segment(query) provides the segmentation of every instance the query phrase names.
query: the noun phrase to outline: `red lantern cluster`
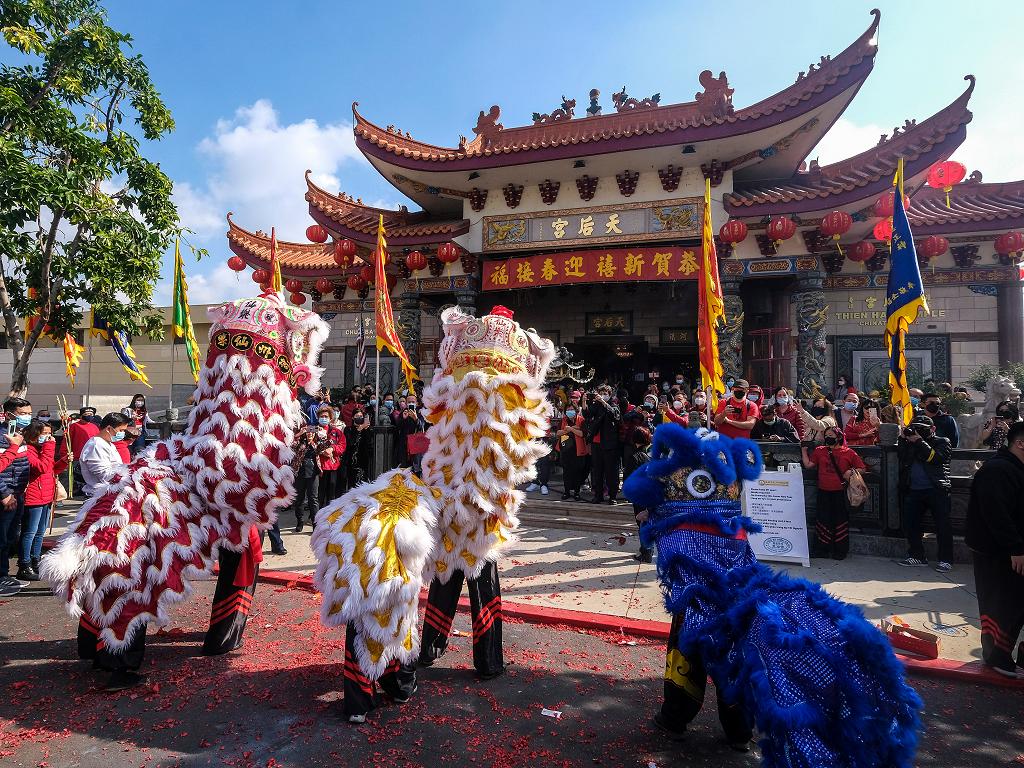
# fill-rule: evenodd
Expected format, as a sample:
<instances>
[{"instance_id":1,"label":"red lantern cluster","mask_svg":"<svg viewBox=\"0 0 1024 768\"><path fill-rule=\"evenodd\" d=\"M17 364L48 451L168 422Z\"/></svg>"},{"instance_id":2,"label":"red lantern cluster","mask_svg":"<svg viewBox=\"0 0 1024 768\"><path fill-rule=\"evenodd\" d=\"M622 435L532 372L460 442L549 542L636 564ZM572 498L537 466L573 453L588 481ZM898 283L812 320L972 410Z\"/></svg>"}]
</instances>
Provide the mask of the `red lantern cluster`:
<instances>
[{"instance_id":1,"label":"red lantern cluster","mask_svg":"<svg viewBox=\"0 0 1024 768\"><path fill-rule=\"evenodd\" d=\"M723 243L734 245L740 243L747 237L748 229L747 225L743 222L739 220L729 220L720 229L719 235Z\"/></svg>"},{"instance_id":2,"label":"red lantern cluster","mask_svg":"<svg viewBox=\"0 0 1024 768\"><path fill-rule=\"evenodd\" d=\"M347 284L350 289L357 292L361 291L367 287L367 283L360 275L353 275L348 278Z\"/></svg>"},{"instance_id":3,"label":"red lantern cluster","mask_svg":"<svg viewBox=\"0 0 1024 768\"><path fill-rule=\"evenodd\" d=\"M328 234L326 229L319 225L311 225L306 230L306 236L309 241L316 243L325 243L328 238Z\"/></svg>"},{"instance_id":4,"label":"red lantern cluster","mask_svg":"<svg viewBox=\"0 0 1024 768\"><path fill-rule=\"evenodd\" d=\"M268 271L264 269L255 269L252 274L252 278L255 283L262 285L269 282L270 276Z\"/></svg>"},{"instance_id":5,"label":"red lantern cluster","mask_svg":"<svg viewBox=\"0 0 1024 768\"><path fill-rule=\"evenodd\" d=\"M965 178L966 174L966 167L959 162L947 160L936 164L929 171L927 179L927 184L931 187L937 189L941 189L948 193L956 183L957 184Z\"/></svg>"},{"instance_id":6,"label":"red lantern cluster","mask_svg":"<svg viewBox=\"0 0 1024 768\"><path fill-rule=\"evenodd\" d=\"M857 243L848 249L847 253L851 261L863 263L867 261L875 255L876 251L876 246L870 241L865 240Z\"/></svg>"},{"instance_id":7,"label":"red lantern cluster","mask_svg":"<svg viewBox=\"0 0 1024 768\"><path fill-rule=\"evenodd\" d=\"M332 291L334 286L331 280L324 278L319 278L315 283L316 290L322 294L326 294Z\"/></svg>"},{"instance_id":8,"label":"red lantern cluster","mask_svg":"<svg viewBox=\"0 0 1024 768\"><path fill-rule=\"evenodd\" d=\"M290 301L294 304L299 306L303 305L306 301L306 296L302 293L296 293L298 292L290 294Z\"/></svg>"},{"instance_id":9,"label":"red lantern cluster","mask_svg":"<svg viewBox=\"0 0 1024 768\"><path fill-rule=\"evenodd\" d=\"M895 191L890 191L879 197L874 204L873 208L874 216L882 218L891 218L894 214L894 203ZM910 197L904 194L903 201L905 210L909 208L910 202Z\"/></svg>"},{"instance_id":10,"label":"red lantern cluster","mask_svg":"<svg viewBox=\"0 0 1024 768\"><path fill-rule=\"evenodd\" d=\"M406 265L410 271L415 272L423 269L427 267L427 259L420 251L416 250L408 254L406 261Z\"/></svg>"},{"instance_id":11,"label":"red lantern cluster","mask_svg":"<svg viewBox=\"0 0 1024 768\"><path fill-rule=\"evenodd\" d=\"M918 244L917 251L919 257L927 261L938 257L946 253L949 247L949 242L947 238L935 235L932 235L927 237Z\"/></svg>"},{"instance_id":12,"label":"red lantern cluster","mask_svg":"<svg viewBox=\"0 0 1024 768\"><path fill-rule=\"evenodd\" d=\"M359 276L363 283L368 285L373 283L375 278L374 269L369 265L364 265L359 272Z\"/></svg>"},{"instance_id":13,"label":"red lantern cluster","mask_svg":"<svg viewBox=\"0 0 1024 768\"><path fill-rule=\"evenodd\" d=\"M852 218L848 213L837 210L829 213L822 219L819 228L822 234L833 239L838 241L842 235L849 231L853 223Z\"/></svg>"},{"instance_id":14,"label":"red lantern cluster","mask_svg":"<svg viewBox=\"0 0 1024 768\"><path fill-rule=\"evenodd\" d=\"M285 288L289 291L293 293L298 293L302 291L302 282L297 279L290 279L285 282Z\"/></svg>"},{"instance_id":15,"label":"red lantern cluster","mask_svg":"<svg viewBox=\"0 0 1024 768\"><path fill-rule=\"evenodd\" d=\"M228 259L227 264L230 269L237 272L243 271L246 267L245 261L240 257L236 255Z\"/></svg>"},{"instance_id":16,"label":"red lantern cluster","mask_svg":"<svg viewBox=\"0 0 1024 768\"><path fill-rule=\"evenodd\" d=\"M995 241L995 246L996 252L1000 255L1020 254L1024 249L1024 234L1018 231L1010 231L997 237Z\"/></svg>"},{"instance_id":17,"label":"red lantern cluster","mask_svg":"<svg viewBox=\"0 0 1024 768\"><path fill-rule=\"evenodd\" d=\"M789 239L795 234L797 228L795 222L790 218L786 216L777 216L772 219L768 225L766 232L769 238L778 243Z\"/></svg>"},{"instance_id":18,"label":"red lantern cluster","mask_svg":"<svg viewBox=\"0 0 1024 768\"><path fill-rule=\"evenodd\" d=\"M344 239L339 241L335 244L334 259L337 264L344 268L348 268L352 263L352 261L357 251L357 245L352 239Z\"/></svg>"},{"instance_id":19,"label":"red lantern cluster","mask_svg":"<svg viewBox=\"0 0 1024 768\"><path fill-rule=\"evenodd\" d=\"M873 230L874 237L878 240L888 242L891 240L893 232L893 225L890 219L884 218L877 223Z\"/></svg>"},{"instance_id":20,"label":"red lantern cluster","mask_svg":"<svg viewBox=\"0 0 1024 768\"><path fill-rule=\"evenodd\" d=\"M455 243L447 242L438 246L437 251L437 256L440 261L447 264L455 262L459 257L459 248Z\"/></svg>"}]
</instances>

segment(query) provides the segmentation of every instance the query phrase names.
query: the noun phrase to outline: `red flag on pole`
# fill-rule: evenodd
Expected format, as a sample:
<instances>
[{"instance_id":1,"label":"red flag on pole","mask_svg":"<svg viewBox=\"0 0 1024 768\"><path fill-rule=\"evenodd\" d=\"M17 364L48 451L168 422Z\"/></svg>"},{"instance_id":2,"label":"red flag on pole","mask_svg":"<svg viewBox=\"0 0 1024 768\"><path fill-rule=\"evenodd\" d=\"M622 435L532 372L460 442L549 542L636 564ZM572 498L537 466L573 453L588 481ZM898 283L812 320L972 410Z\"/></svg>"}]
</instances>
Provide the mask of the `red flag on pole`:
<instances>
[{"instance_id":1,"label":"red flag on pole","mask_svg":"<svg viewBox=\"0 0 1024 768\"><path fill-rule=\"evenodd\" d=\"M395 327L393 313L389 295L385 270L387 255L387 248L382 214L379 219L377 245L374 253L375 285L375 303L377 350L388 349L401 361L402 369L409 391L413 392L413 381L417 378L416 369L411 362L399 338Z\"/></svg>"}]
</instances>

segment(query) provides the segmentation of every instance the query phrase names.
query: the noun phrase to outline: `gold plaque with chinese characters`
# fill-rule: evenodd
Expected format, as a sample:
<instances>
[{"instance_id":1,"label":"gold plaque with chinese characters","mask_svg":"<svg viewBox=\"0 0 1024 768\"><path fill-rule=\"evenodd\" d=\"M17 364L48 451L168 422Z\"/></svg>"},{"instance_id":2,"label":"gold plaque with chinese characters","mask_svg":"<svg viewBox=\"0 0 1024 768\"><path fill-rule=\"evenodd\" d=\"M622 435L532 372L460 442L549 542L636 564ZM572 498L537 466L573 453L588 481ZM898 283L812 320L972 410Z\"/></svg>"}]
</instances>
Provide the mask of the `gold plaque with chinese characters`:
<instances>
[{"instance_id":1,"label":"gold plaque with chinese characters","mask_svg":"<svg viewBox=\"0 0 1024 768\"><path fill-rule=\"evenodd\" d=\"M516 215L486 216L483 220L483 251L505 251L544 247L574 247L622 242L634 243L661 240L699 238L704 203L699 197L672 200L552 211L541 211Z\"/></svg>"}]
</instances>

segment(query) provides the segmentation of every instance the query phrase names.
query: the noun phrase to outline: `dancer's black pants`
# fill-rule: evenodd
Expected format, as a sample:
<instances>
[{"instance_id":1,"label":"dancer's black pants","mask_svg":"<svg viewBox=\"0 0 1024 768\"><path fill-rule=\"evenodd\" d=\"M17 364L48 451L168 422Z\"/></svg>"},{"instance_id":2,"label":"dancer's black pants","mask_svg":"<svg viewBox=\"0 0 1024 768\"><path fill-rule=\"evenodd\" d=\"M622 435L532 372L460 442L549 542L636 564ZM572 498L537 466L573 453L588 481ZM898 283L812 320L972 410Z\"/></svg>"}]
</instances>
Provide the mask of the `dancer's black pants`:
<instances>
[{"instance_id":1,"label":"dancer's black pants","mask_svg":"<svg viewBox=\"0 0 1024 768\"><path fill-rule=\"evenodd\" d=\"M468 589L471 607L473 630L473 654L474 666L480 675L487 677L499 674L504 668L503 654L500 586L496 564L488 561L478 578L468 578ZM451 627L457 608L465 576L461 570L456 570L447 583L443 584L435 578L431 583L424 618L420 657L422 662L431 663L445 652Z\"/></svg>"},{"instance_id":2,"label":"dancer's black pants","mask_svg":"<svg viewBox=\"0 0 1024 768\"><path fill-rule=\"evenodd\" d=\"M975 577L982 633L981 640L983 661L987 664L1013 668L1013 651L1024 624L1024 577L1012 570L1009 556L990 556L975 552L973 556Z\"/></svg>"},{"instance_id":3,"label":"dancer's black pants","mask_svg":"<svg viewBox=\"0 0 1024 768\"><path fill-rule=\"evenodd\" d=\"M831 491L819 488L817 495L816 528L817 542L816 557L827 557L831 554L832 559L841 560L847 556L849 549L849 514L845 490Z\"/></svg>"},{"instance_id":4,"label":"dancer's black pants","mask_svg":"<svg viewBox=\"0 0 1024 768\"><path fill-rule=\"evenodd\" d=\"M674 730L682 732L702 709L707 683L707 673L701 659L697 655L683 656L678 647L682 618L681 614L675 614L671 624L668 645L664 683L664 698L661 711L665 724ZM720 693L716 691L718 698L718 714L728 742L733 743L749 741L752 737L752 728L743 710L738 706L731 706L724 703Z\"/></svg>"},{"instance_id":5,"label":"dancer's black pants","mask_svg":"<svg viewBox=\"0 0 1024 768\"><path fill-rule=\"evenodd\" d=\"M137 671L141 666L144 658L146 630L145 625L137 629L130 644L120 652L112 652L99 637L99 629L84 614L80 619L77 638L79 658L93 660L93 667L111 672L120 671Z\"/></svg>"},{"instance_id":6,"label":"dancer's black pants","mask_svg":"<svg viewBox=\"0 0 1024 768\"><path fill-rule=\"evenodd\" d=\"M614 500L618 497L622 458L620 448L607 450L595 444L592 451L592 489L596 499L603 499L606 487L608 492L608 498Z\"/></svg>"},{"instance_id":7,"label":"dancer's black pants","mask_svg":"<svg viewBox=\"0 0 1024 768\"><path fill-rule=\"evenodd\" d=\"M202 654L208 656L224 654L233 651L242 645L242 638L252 604L256 586L256 579L247 587L237 587L234 582L243 554L221 548L218 561L219 571L213 602L209 627L205 636ZM257 576L259 566L255 566Z\"/></svg>"},{"instance_id":8,"label":"dancer's black pants","mask_svg":"<svg viewBox=\"0 0 1024 768\"><path fill-rule=\"evenodd\" d=\"M320 478L318 474L307 478L300 472L296 474L294 487L295 491L294 510L298 524L303 522L303 508L308 506L308 518L313 524L319 509L318 496Z\"/></svg>"},{"instance_id":9,"label":"dancer's black pants","mask_svg":"<svg viewBox=\"0 0 1024 768\"><path fill-rule=\"evenodd\" d=\"M353 649L357 634L353 625L349 623L346 627L346 639L343 688L343 711L346 716L366 714L376 706L374 684L363 672ZM404 665L395 659L378 681L386 696L403 701L411 697L416 687L416 665Z\"/></svg>"}]
</instances>

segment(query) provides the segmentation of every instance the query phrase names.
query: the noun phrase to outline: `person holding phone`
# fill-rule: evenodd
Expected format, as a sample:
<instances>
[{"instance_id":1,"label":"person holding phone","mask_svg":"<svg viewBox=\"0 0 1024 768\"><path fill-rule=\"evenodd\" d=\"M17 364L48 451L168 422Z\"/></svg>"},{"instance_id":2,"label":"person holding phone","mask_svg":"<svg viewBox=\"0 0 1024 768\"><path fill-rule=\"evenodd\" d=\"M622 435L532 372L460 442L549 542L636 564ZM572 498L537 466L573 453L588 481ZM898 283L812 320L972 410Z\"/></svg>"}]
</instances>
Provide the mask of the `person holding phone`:
<instances>
[{"instance_id":1,"label":"person holding phone","mask_svg":"<svg viewBox=\"0 0 1024 768\"><path fill-rule=\"evenodd\" d=\"M1010 425L1019 420L1018 406L1011 401L1007 400L997 405L994 417L985 422L979 434L977 447L998 450L1007 446L1007 437Z\"/></svg>"},{"instance_id":2,"label":"person holding phone","mask_svg":"<svg viewBox=\"0 0 1024 768\"><path fill-rule=\"evenodd\" d=\"M866 399L858 403L856 416L848 421L844 429L844 436L848 445L853 446L866 446L877 445L879 441L879 430L880 422L877 415L877 405L872 401Z\"/></svg>"}]
</instances>

